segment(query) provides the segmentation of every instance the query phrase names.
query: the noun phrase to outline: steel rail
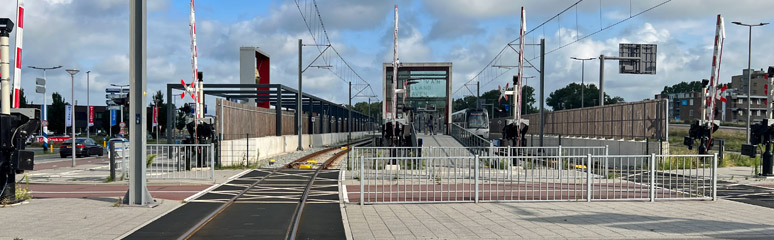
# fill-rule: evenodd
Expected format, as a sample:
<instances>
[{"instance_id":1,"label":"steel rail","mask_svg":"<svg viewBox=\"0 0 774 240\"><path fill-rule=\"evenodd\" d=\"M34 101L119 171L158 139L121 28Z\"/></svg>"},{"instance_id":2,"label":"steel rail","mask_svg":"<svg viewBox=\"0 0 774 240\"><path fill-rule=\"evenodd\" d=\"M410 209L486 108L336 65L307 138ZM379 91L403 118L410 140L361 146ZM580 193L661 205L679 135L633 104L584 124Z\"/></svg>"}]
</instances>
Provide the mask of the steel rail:
<instances>
[{"instance_id":1,"label":"steel rail","mask_svg":"<svg viewBox=\"0 0 774 240\"><path fill-rule=\"evenodd\" d=\"M352 145L347 145L346 149L337 153L324 162L322 166L316 169L314 174L307 185L304 191L295 211L292 221L291 227L286 234L286 239L292 240L296 239L297 234L303 212L304 207L310 191L315 181L321 170L325 169L332 164L332 162L339 158L350 151ZM353 145L360 145L371 141L370 139L366 139L357 143L353 143Z\"/></svg>"},{"instance_id":2,"label":"steel rail","mask_svg":"<svg viewBox=\"0 0 774 240\"><path fill-rule=\"evenodd\" d=\"M243 190L238 194L231 198L231 199L208 215L178 238L178 240L183 240L188 239L191 237L203 227L235 202L238 198L242 196L248 191L264 180L268 177L277 172L279 168L274 170L265 176L251 184L251 185Z\"/></svg>"},{"instance_id":3,"label":"steel rail","mask_svg":"<svg viewBox=\"0 0 774 240\"><path fill-rule=\"evenodd\" d=\"M237 199L241 197L250 190L270 176L282 169L292 168L292 164L297 164L305 161L309 159L334 150L338 149L339 146L321 150L307 155L292 162L281 168L275 169L265 176L256 181L226 202L201 220L178 238L178 240L186 240L191 238L196 233L210 222L217 216L234 203ZM323 168L318 168L309 183L305 189L302 199L299 205L300 207L304 204L311 186L319 172ZM298 220L300 220L301 212L302 208L297 207L297 220L295 220L293 224L294 228L288 229L293 231L294 235L297 230L298 224ZM361 144L371 140L365 140L355 144ZM337 154L325 163L341 155ZM349 151L349 146L346 151ZM324 166L330 165L328 164Z\"/></svg>"}]
</instances>

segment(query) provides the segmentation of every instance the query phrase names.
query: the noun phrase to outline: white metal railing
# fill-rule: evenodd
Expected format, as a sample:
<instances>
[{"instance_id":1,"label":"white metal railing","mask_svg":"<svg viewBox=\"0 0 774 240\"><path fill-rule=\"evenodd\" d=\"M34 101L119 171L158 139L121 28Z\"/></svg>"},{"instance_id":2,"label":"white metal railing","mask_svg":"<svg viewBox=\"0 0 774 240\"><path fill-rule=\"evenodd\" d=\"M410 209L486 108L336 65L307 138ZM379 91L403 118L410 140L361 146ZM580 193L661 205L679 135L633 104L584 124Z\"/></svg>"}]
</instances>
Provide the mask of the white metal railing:
<instances>
[{"instance_id":1,"label":"white metal railing","mask_svg":"<svg viewBox=\"0 0 774 240\"><path fill-rule=\"evenodd\" d=\"M629 155L617 156L588 154L584 155L541 156L535 155L493 156L413 157L367 157L361 154L357 159L357 170L354 177L359 185L358 189L350 190L349 200L363 204L386 203L466 202L531 201L646 201L669 200L716 200L716 180L717 155Z\"/></svg>"},{"instance_id":2,"label":"white metal railing","mask_svg":"<svg viewBox=\"0 0 774 240\"><path fill-rule=\"evenodd\" d=\"M148 179L171 180L205 180L214 181L214 150L215 152L214 144L146 144L147 153L146 176ZM128 179L128 158L122 158L121 168L124 179ZM120 146L116 145L117 149Z\"/></svg>"},{"instance_id":3,"label":"white metal railing","mask_svg":"<svg viewBox=\"0 0 774 240\"><path fill-rule=\"evenodd\" d=\"M492 142L462 127L455 123L451 123L451 136L454 138L464 146L467 147L493 147Z\"/></svg>"},{"instance_id":4,"label":"white metal railing","mask_svg":"<svg viewBox=\"0 0 774 240\"><path fill-rule=\"evenodd\" d=\"M563 156L584 156L590 154L595 155L607 155L608 151L608 146L570 147L557 146L559 147L353 147L347 158L347 176L353 180L359 173L359 161L356 160L361 156L368 158L389 157L402 157L423 158L428 157L432 158L455 157L471 157L477 154L481 156L533 156L554 157L561 160Z\"/></svg>"}]
</instances>

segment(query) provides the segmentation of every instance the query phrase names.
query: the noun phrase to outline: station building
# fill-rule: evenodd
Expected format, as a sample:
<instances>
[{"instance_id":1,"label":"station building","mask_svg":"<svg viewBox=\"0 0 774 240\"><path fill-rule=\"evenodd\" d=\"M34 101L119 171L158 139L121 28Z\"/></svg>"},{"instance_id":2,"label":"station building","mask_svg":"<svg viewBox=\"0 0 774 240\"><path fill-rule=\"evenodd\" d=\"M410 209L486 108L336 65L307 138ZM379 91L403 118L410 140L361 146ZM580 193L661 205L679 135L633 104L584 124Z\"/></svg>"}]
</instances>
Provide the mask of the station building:
<instances>
[{"instance_id":1,"label":"station building","mask_svg":"<svg viewBox=\"0 0 774 240\"><path fill-rule=\"evenodd\" d=\"M417 63L401 63L398 69L398 76L396 89L403 89L404 82L408 81L406 85L408 95L404 97L400 92L397 96L397 119L406 119L410 122L418 122L423 124L414 125L418 128L422 128L429 120L431 116L437 127L437 132L445 131L451 124L452 101L451 97L452 93L452 62L419 62ZM382 93L384 97L384 104L382 104L382 111L383 121L386 122L392 114L391 110L392 102L392 85L393 68L392 63L383 63L383 78ZM406 114L409 112L413 114Z\"/></svg>"}]
</instances>

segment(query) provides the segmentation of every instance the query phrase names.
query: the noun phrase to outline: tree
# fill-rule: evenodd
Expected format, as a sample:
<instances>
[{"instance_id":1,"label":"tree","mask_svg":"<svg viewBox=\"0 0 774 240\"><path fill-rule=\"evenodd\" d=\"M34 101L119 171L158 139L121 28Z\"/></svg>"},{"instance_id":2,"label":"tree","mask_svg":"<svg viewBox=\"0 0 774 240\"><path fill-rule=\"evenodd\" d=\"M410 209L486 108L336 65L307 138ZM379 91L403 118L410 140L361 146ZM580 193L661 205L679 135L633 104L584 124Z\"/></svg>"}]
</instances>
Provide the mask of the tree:
<instances>
[{"instance_id":1,"label":"tree","mask_svg":"<svg viewBox=\"0 0 774 240\"><path fill-rule=\"evenodd\" d=\"M546 104L551 107L554 111L578 108L581 108L581 85L576 83L570 83L570 84L549 94L548 98L546 100ZM594 106L598 106L599 98L599 89L593 84L589 84L583 87L584 103L584 107ZM605 104L614 104L624 102L624 98L617 96L611 98L609 95L605 94Z\"/></svg>"},{"instance_id":2,"label":"tree","mask_svg":"<svg viewBox=\"0 0 774 240\"><path fill-rule=\"evenodd\" d=\"M167 107L164 101L164 95L159 89L152 97L151 107L159 107L158 117L159 125L161 126L162 132L166 128L167 118L166 120L167 113L166 111ZM157 127L153 127L153 114L152 109L147 116L147 129L151 131L155 137L155 133L158 129Z\"/></svg>"},{"instance_id":3,"label":"tree","mask_svg":"<svg viewBox=\"0 0 774 240\"><path fill-rule=\"evenodd\" d=\"M701 81L694 81L687 83L683 81L677 84L670 86L665 86L661 93L661 94L682 93L694 92L701 91L703 87Z\"/></svg>"},{"instance_id":4,"label":"tree","mask_svg":"<svg viewBox=\"0 0 774 240\"><path fill-rule=\"evenodd\" d=\"M502 105L508 104L508 110L512 109L513 102L511 94L508 97L508 102L503 99L499 101L500 93L497 89L494 89L481 94L481 99L487 104L495 104L495 111L499 110L504 111ZM539 111L535 106L536 99L535 96L535 89L530 86L522 86L522 94L523 98L522 103L523 114L537 113ZM477 107L475 96L467 96L460 99L456 99L453 103L453 110L456 112L465 109ZM491 119L492 118L500 116L491 112L491 108L483 107L489 111Z\"/></svg>"},{"instance_id":5,"label":"tree","mask_svg":"<svg viewBox=\"0 0 774 240\"><path fill-rule=\"evenodd\" d=\"M369 106L368 102L359 102L354 105L353 111L354 110L364 114L369 114L369 108L370 110L370 115L375 117L375 118L379 119L381 115L382 106L382 102L372 102Z\"/></svg>"},{"instance_id":6,"label":"tree","mask_svg":"<svg viewBox=\"0 0 774 240\"><path fill-rule=\"evenodd\" d=\"M49 130L57 134L63 134L65 131L65 113L66 107L64 107L70 103L65 102L65 99L57 92L52 93L52 103L51 108L49 111Z\"/></svg>"},{"instance_id":7,"label":"tree","mask_svg":"<svg viewBox=\"0 0 774 240\"><path fill-rule=\"evenodd\" d=\"M28 107L28 103L24 92L24 89L21 89L20 92L20 97L19 95L20 101L20 108L26 108Z\"/></svg>"}]
</instances>

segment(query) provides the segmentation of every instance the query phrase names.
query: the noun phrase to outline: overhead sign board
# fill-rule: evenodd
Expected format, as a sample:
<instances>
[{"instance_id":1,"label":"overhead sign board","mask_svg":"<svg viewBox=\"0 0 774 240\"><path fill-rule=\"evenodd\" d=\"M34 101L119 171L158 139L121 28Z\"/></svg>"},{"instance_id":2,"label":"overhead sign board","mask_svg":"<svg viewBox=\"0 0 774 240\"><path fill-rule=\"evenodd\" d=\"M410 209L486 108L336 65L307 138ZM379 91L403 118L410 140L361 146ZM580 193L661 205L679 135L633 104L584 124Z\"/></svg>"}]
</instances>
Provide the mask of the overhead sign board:
<instances>
[{"instance_id":1,"label":"overhead sign board","mask_svg":"<svg viewBox=\"0 0 774 240\"><path fill-rule=\"evenodd\" d=\"M619 60L619 73L624 74L656 74L657 60L657 44L631 44L621 43L619 46L619 57L629 57L640 58L637 60Z\"/></svg>"}]
</instances>

